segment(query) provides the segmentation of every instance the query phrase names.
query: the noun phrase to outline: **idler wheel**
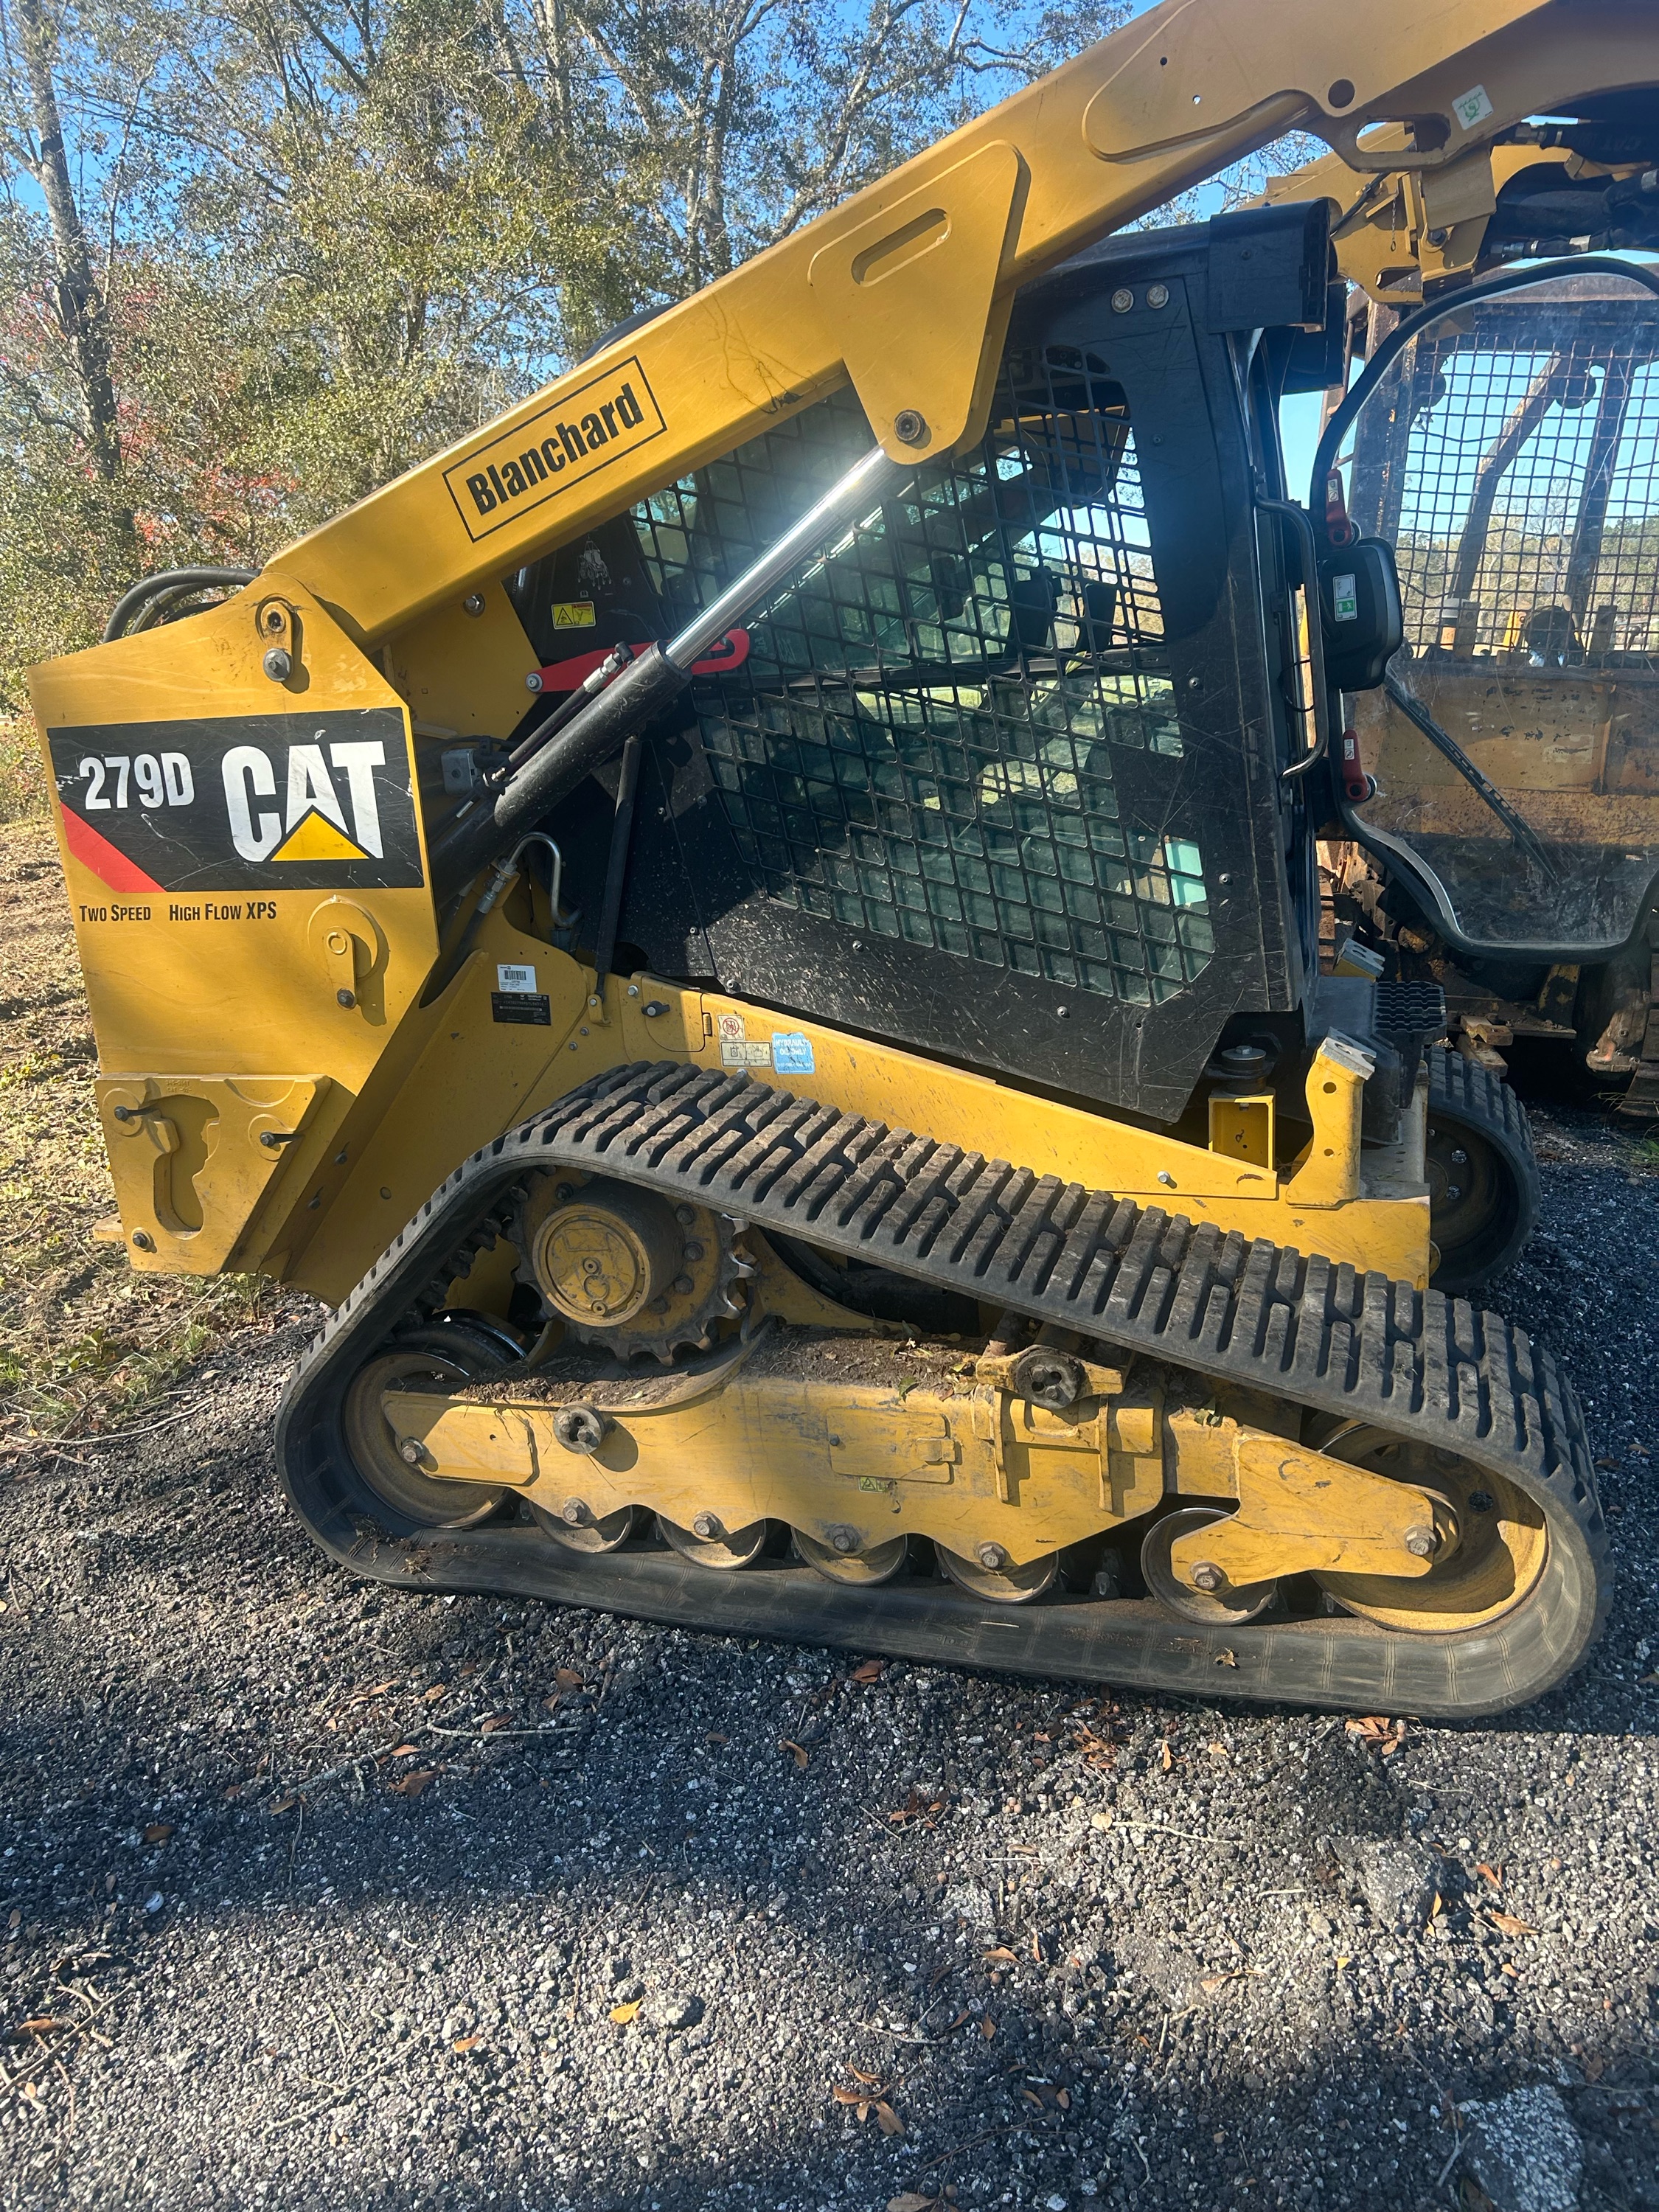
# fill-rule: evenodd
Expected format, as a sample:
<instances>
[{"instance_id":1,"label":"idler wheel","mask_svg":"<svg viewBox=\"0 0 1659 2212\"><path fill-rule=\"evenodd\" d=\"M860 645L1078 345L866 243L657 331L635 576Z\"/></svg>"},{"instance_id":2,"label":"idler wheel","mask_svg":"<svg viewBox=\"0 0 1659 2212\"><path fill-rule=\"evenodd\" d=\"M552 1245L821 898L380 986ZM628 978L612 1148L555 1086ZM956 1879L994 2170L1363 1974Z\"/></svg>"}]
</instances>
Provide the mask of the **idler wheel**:
<instances>
[{"instance_id":1,"label":"idler wheel","mask_svg":"<svg viewBox=\"0 0 1659 2212\"><path fill-rule=\"evenodd\" d=\"M1443 1547L1427 1574L1415 1578L1321 1572L1316 1580L1344 1609L1388 1629L1424 1633L1468 1631L1499 1620L1527 1596L1544 1571L1548 1540L1541 1511L1522 1492L1492 1474L1468 1466L1456 1454L1401 1439L1377 1425L1340 1419L1312 1426L1306 1441L1331 1457L1420 1486L1446 1503L1456 1529L1456 1540Z\"/></svg>"},{"instance_id":2,"label":"idler wheel","mask_svg":"<svg viewBox=\"0 0 1659 2212\"><path fill-rule=\"evenodd\" d=\"M466 1528L490 1517L510 1494L507 1487L441 1480L423 1472L419 1462L405 1459L381 1406L384 1394L391 1389L444 1392L495 1376L514 1363L514 1350L504 1337L481 1325L458 1319L429 1322L406 1332L365 1363L347 1387L340 1416L345 1443L354 1468L377 1499L409 1525L406 1533L418 1528Z\"/></svg>"}]
</instances>

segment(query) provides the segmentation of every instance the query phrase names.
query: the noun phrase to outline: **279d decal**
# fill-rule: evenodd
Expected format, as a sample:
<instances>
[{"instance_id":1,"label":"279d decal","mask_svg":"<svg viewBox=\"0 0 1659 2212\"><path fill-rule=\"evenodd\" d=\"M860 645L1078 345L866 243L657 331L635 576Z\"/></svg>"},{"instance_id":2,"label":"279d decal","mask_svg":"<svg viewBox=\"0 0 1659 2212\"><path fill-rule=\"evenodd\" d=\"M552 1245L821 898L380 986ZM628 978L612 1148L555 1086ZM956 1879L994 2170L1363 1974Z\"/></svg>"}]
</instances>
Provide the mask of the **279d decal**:
<instances>
[{"instance_id":1,"label":"279d decal","mask_svg":"<svg viewBox=\"0 0 1659 2212\"><path fill-rule=\"evenodd\" d=\"M120 892L369 889L417 886L423 881L404 722L396 708L380 708L56 729L48 733L58 794L70 851L112 890Z\"/></svg>"}]
</instances>

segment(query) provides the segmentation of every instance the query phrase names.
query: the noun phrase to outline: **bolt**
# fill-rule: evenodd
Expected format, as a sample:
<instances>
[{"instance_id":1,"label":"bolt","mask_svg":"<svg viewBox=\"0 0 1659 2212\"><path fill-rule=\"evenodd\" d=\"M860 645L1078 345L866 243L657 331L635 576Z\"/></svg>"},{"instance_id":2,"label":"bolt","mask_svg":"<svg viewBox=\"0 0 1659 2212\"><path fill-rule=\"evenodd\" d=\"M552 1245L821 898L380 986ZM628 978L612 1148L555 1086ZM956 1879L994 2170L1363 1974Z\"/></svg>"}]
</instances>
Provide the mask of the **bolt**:
<instances>
[{"instance_id":1,"label":"bolt","mask_svg":"<svg viewBox=\"0 0 1659 2212\"><path fill-rule=\"evenodd\" d=\"M341 1006L349 1010L354 1008L357 1005L356 994L349 989L343 988L337 992L337 1001Z\"/></svg>"},{"instance_id":2,"label":"bolt","mask_svg":"<svg viewBox=\"0 0 1659 2212\"><path fill-rule=\"evenodd\" d=\"M573 1527L581 1526L588 1517L588 1510L581 1498L571 1498L566 1501L561 1509L560 1516L563 1522Z\"/></svg>"},{"instance_id":3,"label":"bolt","mask_svg":"<svg viewBox=\"0 0 1659 2212\"><path fill-rule=\"evenodd\" d=\"M134 1248L143 1252L154 1252L156 1249L155 1240L148 1231L142 1229L134 1231L131 1240Z\"/></svg>"},{"instance_id":4,"label":"bolt","mask_svg":"<svg viewBox=\"0 0 1659 2212\"><path fill-rule=\"evenodd\" d=\"M1470 1492L1468 1502L1471 1510L1477 1514L1485 1514L1492 1510L1495 1502L1492 1494L1483 1490L1477 1490Z\"/></svg>"},{"instance_id":5,"label":"bolt","mask_svg":"<svg viewBox=\"0 0 1659 2212\"><path fill-rule=\"evenodd\" d=\"M912 408L898 410L894 421L895 434L900 441L910 446L921 446L927 442L929 433L927 423L921 413Z\"/></svg>"},{"instance_id":6,"label":"bolt","mask_svg":"<svg viewBox=\"0 0 1659 2212\"><path fill-rule=\"evenodd\" d=\"M483 593L474 592L467 596L463 602L464 610L469 616L476 617L484 612L485 602Z\"/></svg>"},{"instance_id":7,"label":"bolt","mask_svg":"<svg viewBox=\"0 0 1659 2212\"><path fill-rule=\"evenodd\" d=\"M693 1533L702 1540L711 1540L718 1538L721 1532L721 1525L716 1516L703 1511L695 1516L691 1524Z\"/></svg>"},{"instance_id":8,"label":"bolt","mask_svg":"<svg viewBox=\"0 0 1659 2212\"><path fill-rule=\"evenodd\" d=\"M678 1296L684 1297L690 1294L694 1287L691 1279L688 1276L682 1274L674 1279L671 1287L673 1292Z\"/></svg>"},{"instance_id":9,"label":"bolt","mask_svg":"<svg viewBox=\"0 0 1659 2212\"><path fill-rule=\"evenodd\" d=\"M659 1316L665 1315L669 1310L670 1301L666 1296L659 1296L650 1301L649 1310Z\"/></svg>"},{"instance_id":10,"label":"bolt","mask_svg":"<svg viewBox=\"0 0 1659 2212\"><path fill-rule=\"evenodd\" d=\"M581 1271L585 1276L591 1278L595 1277L601 1272L601 1262L596 1258L591 1256L583 1260L581 1263Z\"/></svg>"},{"instance_id":11,"label":"bolt","mask_svg":"<svg viewBox=\"0 0 1659 2212\"><path fill-rule=\"evenodd\" d=\"M1176 1182L1175 1176L1167 1170L1158 1171L1157 1180L1161 1185L1173 1188Z\"/></svg>"},{"instance_id":12,"label":"bolt","mask_svg":"<svg viewBox=\"0 0 1659 2212\"><path fill-rule=\"evenodd\" d=\"M1465 1151L1460 1148L1453 1151L1449 1156L1453 1164L1459 1167L1466 1165L1468 1162L1468 1156Z\"/></svg>"},{"instance_id":13,"label":"bolt","mask_svg":"<svg viewBox=\"0 0 1659 2212\"><path fill-rule=\"evenodd\" d=\"M1146 301L1148 307L1155 310L1160 310L1167 305L1170 296L1168 286L1161 283L1154 283L1147 288Z\"/></svg>"},{"instance_id":14,"label":"bolt","mask_svg":"<svg viewBox=\"0 0 1659 2212\"><path fill-rule=\"evenodd\" d=\"M702 1242L693 1239L686 1243L683 1250L683 1255L687 1263L696 1263L704 1256L705 1248Z\"/></svg>"},{"instance_id":15,"label":"bolt","mask_svg":"<svg viewBox=\"0 0 1659 2212\"><path fill-rule=\"evenodd\" d=\"M857 1537L855 1532L844 1527L833 1531L830 1538L832 1547L837 1553L845 1555L853 1553L857 1548Z\"/></svg>"},{"instance_id":16,"label":"bolt","mask_svg":"<svg viewBox=\"0 0 1659 2212\"><path fill-rule=\"evenodd\" d=\"M567 1182L561 1182L556 1188L554 1194L556 1202L562 1205L568 1202L574 1194L574 1187Z\"/></svg>"},{"instance_id":17,"label":"bolt","mask_svg":"<svg viewBox=\"0 0 1659 2212\"><path fill-rule=\"evenodd\" d=\"M1132 289L1121 288L1112 293L1109 303L1113 312L1119 313L1129 312L1134 306L1134 295Z\"/></svg>"},{"instance_id":18,"label":"bolt","mask_svg":"<svg viewBox=\"0 0 1659 2212\"><path fill-rule=\"evenodd\" d=\"M286 682L292 672L292 657L286 648L274 646L264 653L262 665L266 676L274 682Z\"/></svg>"},{"instance_id":19,"label":"bolt","mask_svg":"<svg viewBox=\"0 0 1659 2212\"><path fill-rule=\"evenodd\" d=\"M642 1008L643 1015L648 1018L659 1018L670 1011L669 1003L658 1000L653 1000L645 1003Z\"/></svg>"},{"instance_id":20,"label":"bolt","mask_svg":"<svg viewBox=\"0 0 1659 2212\"><path fill-rule=\"evenodd\" d=\"M1416 1559L1431 1558L1439 1547L1439 1537L1432 1528L1419 1525L1408 1528L1404 1537L1405 1549Z\"/></svg>"},{"instance_id":21,"label":"bolt","mask_svg":"<svg viewBox=\"0 0 1659 2212\"><path fill-rule=\"evenodd\" d=\"M1069 1005L1061 1004L1055 1009L1057 1018L1060 1019L1069 1018L1071 1012Z\"/></svg>"},{"instance_id":22,"label":"bolt","mask_svg":"<svg viewBox=\"0 0 1659 2212\"><path fill-rule=\"evenodd\" d=\"M1446 1197L1449 1203L1461 1200L1462 1194L1461 1186L1453 1184L1447 1187Z\"/></svg>"},{"instance_id":23,"label":"bolt","mask_svg":"<svg viewBox=\"0 0 1659 2212\"><path fill-rule=\"evenodd\" d=\"M539 694L544 687L544 680L540 672L531 672L526 675L525 683L526 690L532 694Z\"/></svg>"},{"instance_id":24,"label":"bolt","mask_svg":"<svg viewBox=\"0 0 1659 2212\"><path fill-rule=\"evenodd\" d=\"M977 1547L976 1557L982 1566L990 1571L1000 1571L1007 1565L1008 1555L1003 1547L994 1542L986 1542Z\"/></svg>"},{"instance_id":25,"label":"bolt","mask_svg":"<svg viewBox=\"0 0 1659 2212\"><path fill-rule=\"evenodd\" d=\"M1450 235L1449 228L1442 227L1430 228L1427 234L1427 243L1437 248L1443 247Z\"/></svg>"},{"instance_id":26,"label":"bolt","mask_svg":"<svg viewBox=\"0 0 1659 2212\"><path fill-rule=\"evenodd\" d=\"M422 1447L418 1441L410 1438L405 1440L399 1448L401 1458L410 1466L418 1467L422 1464L425 1455Z\"/></svg>"},{"instance_id":27,"label":"bolt","mask_svg":"<svg viewBox=\"0 0 1659 2212\"><path fill-rule=\"evenodd\" d=\"M696 1209L687 1205L681 1205L675 1209L675 1219L682 1226L690 1226L696 1218Z\"/></svg>"},{"instance_id":28,"label":"bolt","mask_svg":"<svg viewBox=\"0 0 1659 2212\"><path fill-rule=\"evenodd\" d=\"M1204 1561L1196 1564L1191 1570L1189 1577L1192 1586L1200 1591L1212 1594L1219 1591L1224 1583L1224 1577L1220 1569L1212 1563Z\"/></svg>"}]
</instances>

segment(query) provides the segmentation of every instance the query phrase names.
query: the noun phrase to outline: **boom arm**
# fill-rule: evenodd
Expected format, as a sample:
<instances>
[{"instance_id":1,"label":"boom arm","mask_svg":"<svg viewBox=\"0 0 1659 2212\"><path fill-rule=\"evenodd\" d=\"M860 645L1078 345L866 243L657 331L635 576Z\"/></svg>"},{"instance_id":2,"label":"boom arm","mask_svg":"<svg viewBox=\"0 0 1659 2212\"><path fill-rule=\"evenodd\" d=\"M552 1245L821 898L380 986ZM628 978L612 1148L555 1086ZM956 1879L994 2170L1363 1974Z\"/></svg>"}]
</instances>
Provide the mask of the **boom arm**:
<instances>
[{"instance_id":1,"label":"boom arm","mask_svg":"<svg viewBox=\"0 0 1659 2212\"><path fill-rule=\"evenodd\" d=\"M1646 0L1402 0L1389 9L1332 12L1324 0L1277 0L1267 9L1226 0L1169 0L762 255L584 363L481 433L408 474L279 556L260 580L267 592L291 585L328 606L366 647L578 533L851 380L881 444L900 460L949 451L980 432L1014 289L1075 251L1293 127L1321 135L1347 165L1452 175L1474 150L1552 100L1659 76L1659 27ZM1412 124L1415 151L1372 151L1365 134L1401 120Z\"/></svg>"}]
</instances>

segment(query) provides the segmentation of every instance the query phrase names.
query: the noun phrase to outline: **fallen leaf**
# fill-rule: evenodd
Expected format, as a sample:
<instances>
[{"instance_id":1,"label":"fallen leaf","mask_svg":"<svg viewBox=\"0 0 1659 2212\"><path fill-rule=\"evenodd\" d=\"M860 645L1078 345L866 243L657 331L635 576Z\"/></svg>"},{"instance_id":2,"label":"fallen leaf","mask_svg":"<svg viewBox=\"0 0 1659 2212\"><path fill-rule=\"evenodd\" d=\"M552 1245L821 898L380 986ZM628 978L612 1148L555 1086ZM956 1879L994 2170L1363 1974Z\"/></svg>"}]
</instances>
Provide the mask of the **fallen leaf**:
<instances>
[{"instance_id":1,"label":"fallen leaf","mask_svg":"<svg viewBox=\"0 0 1659 2212\"><path fill-rule=\"evenodd\" d=\"M868 2100L863 2091L851 2088L843 2084L837 2084L833 2087L831 2094L836 2101L844 2106L854 2106L867 2104Z\"/></svg>"},{"instance_id":2,"label":"fallen leaf","mask_svg":"<svg viewBox=\"0 0 1659 2212\"><path fill-rule=\"evenodd\" d=\"M911 2191L905 2191L888 2201L884 2212L931 2212L942 2202L939 2198Z\"/></svg>"},{"instance_id":3,"label":"fallen leaf","mask_svg":"<svg viewBox=\"0 0 1659 2212\"><path fill-rule=\"evenodd\" d=\"M1166 1773L1171 1771L1174 1761L1172 1752L1168 1740L1162 1740L1160 1746L1160 1764L1162 1771Z\"/></svg>"},{"instance_id":4,"label":"fallen leaf","mask_svg":"<svg viewBox=\"0 0 1659 2212\"><path fill-rule=\"evenodd\" d=\"M489 1716L480 1723L480 1734L489 1734L512 1725L513 1716L502 1714Z\"/></svg>"},{"instance_id":5,"label":"fallen leaf","mask_svg":"<svg viewBox=\"0 0 1659 2212\"><path fill-rule=\"evenodd\" d=\"M1487 1917L1491 1923L1504 1933L1514 1936L1536 1935L1537 1929L1516 1915L1506 1911L1489 1911Z\"/></svg>"},{"instance_id":6,"label":"fallen leaf","mask_svg":"<svg viewBox=\"0 0 1659 2212\"><path fill-rule=\"evenodd\" d=\"M1344 1970L1351 1962L1351 1954L1342 1954L1338 1956L1335 1960L1335 1967L1339 1972Z\"/></svg>"},{"instance_id":7,"label":"fallen leaf","mask_svg":"<svg viewBox=\"0 0 1659 2212\"><path fill-rule=\"evenodd\" d=\"M555 1680L562 1689L576 1689L584 1686L584 1678L578 1671L566 1667L561 1667L556 1669Z\"/></svg>"},{"instance_id":8,"label":"fallen leaf","mask_svg":"<svg viewBox=\"0 0 1659 2212\"><path fill-rule=\"evenodd\" d=\"M1021 2094L1024 2099L1039 2111L1043 2109L1042 2099L1028 2088L1022 2088Z\"/></svg>"},{"instance_id":9,"label":"fallen leaf","mask_svg":"<svg viewBox=\"0 0 1659 2212\"><path fill-rule=\"evenodd\" d=\"M779 1739L779 1747L791 1753L798 1769L804 1770L810 1765L810 1754L805 1747L792 1740Z\"/></svg>"},{"instance_id":10,"label":"fallen leaf","mask_svg":"<svg viewBox=\"0 0 1659 2212\"><path fill-rule=\"evenodd\" d=\"M1502 1871L1495 1869L1486 1863L1477 1863L1476 1870L1493 1888L1501 1889L1503 1886Z\"/></svg>"},{"instance_id":11,"label":"fallen leaf","mask_svg":"<svg viewBox=\"0 0 1659 2212\"><path fill-rule=\"evenodd\" d=\"M143 1830L143 1840L146 1844L154 1844L164 1842L173 1835L175 1827L171 1824L158 1822L150 1824Z\"/></svg>"},{"instance_id":12,"label":"fallen leaf","mask_svg":"<svg viewBox=\"0 0 1659 2212\"><path fill-rule=\"evenodd\" d=\"M1042 1963L1043 1958L1041 1938L1036 1931L1033 1930L1031 1940L1031 1956L1035 1962Z\"/></svg>"},{"instance_id":13,"label":"fallen leaf","mask_svg":"<svg viewBox=\"0 0 1659 2212\"><path fill-rule=\"evenodd\" d=\"M624 2026L633 2021L641 2012L642 2001L635 2000L613 2006L610 2010L610 2018L617 2024Z\"/></svg>"},{"instance_id":14,"label":"fallen leaf","mask_svg":"<svg viewBox=\"0 0 1659 2212\"><path fill-rule=\"evenodd\" d=\"M1055 2091L1055 2101L1061 2111L1069 2111L1071 2105L1070 2093L1063 2087Z\"/></svg>"},{"instance_id":15,"label":"fallen leaf","mask_svg":"<svg viewBox=\"0 0 1659 2212\"><path fill-rule=\"evenodd\" d=\"M879 2088L882 2085L883 2076L868 2073L849 2063L846 2069L857 2081L872 2087Z\"/></svg>"},{"instance_id":16,"label":"fallen leaf","mask_svg":"<svg viewBox=\"0 0 1659 2212\"><path fill-rule=\"evenodd\" d=\"M714 1746L726 1746L731 1741L730 1736L717 1731L707 1731L704 1739L706 1743Z\"/></svg>"},{"instance_id":17,"label":"fallen leaf","mask_svg":"<svg viewBox=\"0 0 1659 2212\"><path fill-rule=\"evenodd\" d=\"M981 2036L988 2041L994 2038L996 2032L994 2021L989 2016L982 2016L980 2022Z\"/></svg>"},{"instance_id":18,"label":"fallen leaf","mask_svg":"<svg viewBox=\"0 0 1659 2212\"><path fill-rule=\"evenodd\" d=\"M1499 1969L1500 1973L1516 1979L1520 1979L1520 1970L1510 1962L1505 1961L1501 1964Z\"/></svg>"},{"instance_id":19,"label":"fallen leaf","mask_svg":"<svg viewBox=\"0 0 1659 2212\"><path fill-rule=\"evenodd\" d=\"M280 1814L292 1809L301 1802L298 1793L290 1792L284 1795L270 1805L268 1809L272 1815Z\"/></svg>"},{"instance_id":20,"label":"fallen leaf","mask_svg":"<svg viewBox=\"0 0 1659 2212\"><path fill-rule=\"evenodd\" d=\"M25 2020L21 2024L21 2032L43 2034L71 2026L72 2022L51 2016L38 2016Z\"/></svg>"},{"instance_id":21,"label":"fallen leaf","mask_svg":"<svg viewBox=\"0 0 1659 2212\"><path fill-rule=\"evenodd\" d=\"M1014 1964L1018 1963L1017 1955L1012 1949L1006 1947L998 1947L982 1954L982 1962Z\"/></svg>"},{"instance_id":22,"label":"fallen leaf","mask_svg":"<svg viewBox=\"0 0 1659 2212\"><path fill-rule=\"evenodd\" d=\"M447 1686L438 1683L428 1689L423 1694L422 1702L428 1704L435 1703L447 1693Z\"/></svg>"},{"instance_id":23,"label":"fallen leaf","mask_svg":"<svg viewBox=\"0 0 1659 2212\"><path fill-rule=\"evenodd\" d=\"M406 1743L395 1748L389 1756L402 1758L416 1754L418 1747L413 1744Z\"/></svg>"},{"instance_id":24,"label":"fallen leaf","mask_svg":"<svg viewBox=\"0 0 1659 2212\"><path fill-rule=\"evenodd\" d=\"M455 2052L464 2054L477 2047L483 2039L478 2034L454 2039L451 2047Z\"/></svg>"},{"instance_id":25,"label":"fallen leaf","mask_svg":"<svg viewBox=\"0 0 1659 2212\"><path fill-rule=\"evenodd\" d=\"M889 2136L899 2136L904 2133L903 2124L889 2103L879 2101L874 2105L875 2116L881 2131Z\"/></svg>"},{"instance_id":26,"label":"fallen leaf","mask_svg":"<svg viewBox=\"0 0 1659 2212\"><path fill-rule=\"evenodd\" d=\"M1231 1649L1224 1649L1215 1656L1214 1664L1236 1668L1238 1664L1237 1657Z\"/></svg>"},{"instance_id":27,"label":"fallen leaf","mask_svg":"<svg viewBox=\"0 0 1659 2212\"><path fill-rule=\"evenodd\" d=\"M1231 1759L1231 1754L1224 1745L1218 1742L1212 1742L1206 1746L1206 1752L1212 1756L1224 1760Z\"/></svg>"},{"instance_id":28,"label":"fallen leaf","mask_svg":"<svg viewBox=\"0 0 1659 2212\"><path fill-rule=\"evenodd\" d=\"M1385 1717L1371 1716L1347 1721L1345 1724L1346 1734L1378 1749L1384 1758L1391 1756L1407 1736L1407 1724L1404 1720L1391 1721Z\"/></svg>"},{"instance_id":29,"label":"fallen leaf","mask_svg":"<svg viewBox=\"0 0 1659 2212\"><path fill-rule=\"evenodd\" d=\"M436 1778L436 1769L413 1770L389 1786L389 1793L416 1797Z\"/></svg>"},{"instance_id":30,"label":"fallen leaf","mask_svg":"<svg viewBox=\"0 0 1659 2212\"><path fill-rule=\"evenodd\" d=\"M1443 1900L1437 1890L1433 1896L1429 1917L1431 1922L1439 1917L1443 1910Z\"/></svg>"}]
</instances>

